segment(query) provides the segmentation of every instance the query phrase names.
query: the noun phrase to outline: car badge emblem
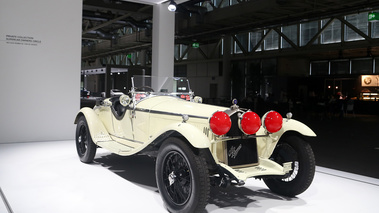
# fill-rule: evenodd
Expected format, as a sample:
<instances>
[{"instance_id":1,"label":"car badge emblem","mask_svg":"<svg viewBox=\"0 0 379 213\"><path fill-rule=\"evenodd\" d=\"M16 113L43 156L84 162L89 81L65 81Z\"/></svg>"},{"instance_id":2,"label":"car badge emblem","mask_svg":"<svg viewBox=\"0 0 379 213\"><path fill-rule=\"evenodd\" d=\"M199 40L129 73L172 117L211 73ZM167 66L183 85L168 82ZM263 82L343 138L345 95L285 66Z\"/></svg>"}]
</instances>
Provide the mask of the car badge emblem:
<instances>
[{"instance_id":1,"label":"car badge emblem","mask_svg":"<svg viewBox=\"0 0 379 213\"><path fill-rule=\"evenodd\" d=\"M231 147L228 153L228 156L234 159L237 157L238 153L242 147L242 144L241 144L236 148L233 146Z\"/></svg>"}]
</instances>

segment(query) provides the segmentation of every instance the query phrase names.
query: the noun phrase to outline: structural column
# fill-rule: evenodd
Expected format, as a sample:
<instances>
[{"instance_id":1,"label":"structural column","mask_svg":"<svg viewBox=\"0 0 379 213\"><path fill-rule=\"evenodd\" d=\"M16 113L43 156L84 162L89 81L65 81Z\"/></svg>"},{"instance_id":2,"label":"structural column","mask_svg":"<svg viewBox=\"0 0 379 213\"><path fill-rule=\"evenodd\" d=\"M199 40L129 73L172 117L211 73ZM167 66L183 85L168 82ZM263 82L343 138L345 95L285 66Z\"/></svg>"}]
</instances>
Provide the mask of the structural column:
<instances>
[{"instance_id":1,"label":"structural column","mask_svg":"<svg viewBox=\"0 0 379 213\"><path fill-rule=\"evenodd\" d=\"M224 49L222 61L223 63L222 71L223 70L224 88L223 94L230 98L232 98L232 95L231 78L231 37L230 35L225 35L224 38Z\"/></svg>"},{"instance_id":2,"label":"structural column","mask_svg":"<svg viewBox=\"0 0 379 213\"><path fill-rule=\"evenodd\" d=\"M172 77L174 74L174 44L175 40L174 36L175 32L175 12L169 12L167 8L168 4L158 4L153 6L153 28L152 51L152 76L168 77Z\"/></svg>"}]
</instances>

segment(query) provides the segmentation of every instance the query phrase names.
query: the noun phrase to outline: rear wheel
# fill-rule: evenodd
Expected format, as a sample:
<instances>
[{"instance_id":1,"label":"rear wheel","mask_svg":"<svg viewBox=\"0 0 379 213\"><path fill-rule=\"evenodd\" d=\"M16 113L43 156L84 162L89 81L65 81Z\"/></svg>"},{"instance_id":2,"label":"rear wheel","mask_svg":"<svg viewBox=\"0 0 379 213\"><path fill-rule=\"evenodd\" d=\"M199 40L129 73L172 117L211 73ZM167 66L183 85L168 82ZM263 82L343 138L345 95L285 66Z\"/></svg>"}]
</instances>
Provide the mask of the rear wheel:
<instances>
[{"instance_id":1,"label":"rear wheel","mask_svg":"<svg viewBox=\"0 0 379 213\"><path fill-rule=\"evenodd\" d=\"M195 154L192 150L185 142L178 138L168 138L161 148L160 148L156 163L156 176L158 188L164 202L170 212L179 212L183 213L198 212L203 212L208 201L210 188L209 175L206 163L202 157Z\"/></svg>"},{"instance_id":2,"label":"rear wheel","mask_svg":"<svg viewBox=\"0 0 379 213\"><path fill-rule=\"evenodd\" d=\"M92 140L89 130L88 125L84 116L81 116L78 120L76 130L76 147L78 155L81 161L85 163L89 163L93 162L94 156L95 156L97 147Z\"/></svg>"},{"instance_id":3,"label":"rear wheel","mask_svg":"<svg viewBox=\"0 0 379 213\"><path fill-rule=\"evenodd\" d=\"M276 162L281 165L286 162L292 162L292 170L282 178L270 178L264 179L265 184L269 187L271 191L283 195L292 197L297 195L305 191L310 185L312 183L315 171L315 160L313 152L310 145L299 136L292 135L284 138L280 140L275 149L270 159Z\"/></svg>"}]
</instances>

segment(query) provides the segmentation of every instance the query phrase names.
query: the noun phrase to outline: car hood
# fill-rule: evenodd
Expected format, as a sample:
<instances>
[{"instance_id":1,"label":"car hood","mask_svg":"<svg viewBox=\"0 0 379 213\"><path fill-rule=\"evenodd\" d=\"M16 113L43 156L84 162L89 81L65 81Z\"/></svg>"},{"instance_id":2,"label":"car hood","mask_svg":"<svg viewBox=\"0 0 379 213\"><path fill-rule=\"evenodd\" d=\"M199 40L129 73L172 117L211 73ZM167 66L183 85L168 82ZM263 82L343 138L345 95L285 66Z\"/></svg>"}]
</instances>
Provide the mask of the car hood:
<instances>
[{"instance_id":1,"label":"car hood","mask_svg":"<svg viewBox=\"0 0 379 213\"><path fill-rule=\"evenodd\" d=\"M211 117L214 112L219 111L224 111L229 108L200 103L196 103L188 101L182 100L182 99L170 96L156 96L144 100L137 104L137 108L145 110L160 112L165 112L183 114L196 116L207 117Z\"/></svg>"}]
</instances>

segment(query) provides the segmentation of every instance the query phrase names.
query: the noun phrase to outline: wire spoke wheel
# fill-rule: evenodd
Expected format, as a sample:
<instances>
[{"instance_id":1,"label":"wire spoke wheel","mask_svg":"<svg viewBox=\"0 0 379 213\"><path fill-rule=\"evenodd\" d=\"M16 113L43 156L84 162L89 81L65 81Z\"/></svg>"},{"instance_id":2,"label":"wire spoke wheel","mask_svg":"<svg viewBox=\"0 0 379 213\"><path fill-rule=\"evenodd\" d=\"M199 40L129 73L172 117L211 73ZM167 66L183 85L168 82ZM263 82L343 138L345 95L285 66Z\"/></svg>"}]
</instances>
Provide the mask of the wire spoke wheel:
<instances>
[{"instance_id":1,"label":"wire spoke wheel","mask_svg":"<svg viewBox=\"0 0 379 213\"><path fill-rule=\"evenodd\" d=\"M80 126L79 135L78 139L77 137L78 143L78 147L79 155L84 155L87 149L88 141L87 135L87 131L85 127L86 126Z\"/></svg>"},{"instance_id":2,"label":"wire spoke wheel","mask_svg":"<svg viewBox=\"0 0 379 213\"><path fill-rule=\"evenodd\" d=\"M295 179L298 173L299 169L299 162L298 155L295 149L287 143L281 143L279 144L278 144L272 155L270 159L282 165L287 162L292 162L292 170L288 173L285 176L282 180L282 181L287 182L289 182Z\"/></svg>"},{"instance_id":3,"label":"wire spoke wheel","mask_svg":"<svg viewBox=\"0 0 379 213\"><path fill-rule=\"evenodd\" d=\"M162 198L167 208L171 212L179 212L183 213L198 212L202 212L207 204L209 196L210 188L208 167L204 159L200 156L195 154L191 148L181 139L172 137L174 138L168 138L161 147L158 154L156 164L156 175L157 185Z\"/></svg>"},{"instance_id":4,"label":"wire spoke wheel","mask_svg":"<svg viewBox=\"0 0 379 213\"><path fill-rule=\"evenodd\" d=\"M312 183L315 171L315 160L313 152L309 144L302 138L295 135L282 138L277 145L270 159L276 162L281 165L285 163L291 162L291 171L284 176L277 178L268 178L264 179L265 184L270 188L270 190L276 193L292 197L297 195L305 191L310 185Z\"/></svg>"},{"instance_id":5,"label":"wire spoke wheel","mask_svg":"<svg viewBox=\"0 0 379 213\"><path fill-rule=\"evenodd\" d=\"M293 163L292 161L292 168L291 172L287 175L286 176L286 177L282 179L282 181L287 182L289 182L295 179L299 171L299 163L298 161L294 161Z\"/></svg>"},{"instance_id":6,"label":"wire spoke wheel","mask_svg":"<svg viewBox=\"0 0 379 213\"><path fill-rule=\"evenodd\" d=\"M80 116L77 123L76 131L76 135L75 139L76 143L76 147L78 155L81 161L85 163L91 163L93 160L95 156L97 147L92 140L89 130L87 122L84 116Z\"/></svg>"},{"instance_id":7,"label":"wire spoke wheel","mask_svg":"<svg viewBox=\"0 0 379 213\"><path fill-rule=\"evenodd\" d=\"M169 153L164 161L164 167L163 172L164 182L168 193L173 202L178 205L182 205L188 201L191 191L191 175L189 167L183 156L179 155L181 154L174 151Z\"/></svg>"}]
</instances>

